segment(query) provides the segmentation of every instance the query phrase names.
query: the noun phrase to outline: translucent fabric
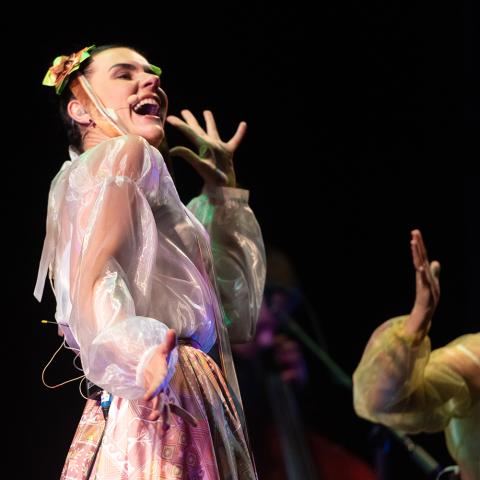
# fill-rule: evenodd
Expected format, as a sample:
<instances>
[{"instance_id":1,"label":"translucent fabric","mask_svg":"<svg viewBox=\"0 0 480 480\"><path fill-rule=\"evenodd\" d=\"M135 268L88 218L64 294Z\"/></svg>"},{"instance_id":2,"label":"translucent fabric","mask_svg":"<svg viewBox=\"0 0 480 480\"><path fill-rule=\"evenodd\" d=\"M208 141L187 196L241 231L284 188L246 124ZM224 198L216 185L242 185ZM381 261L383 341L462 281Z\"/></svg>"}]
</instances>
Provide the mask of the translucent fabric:
<instances>
[{"instance_id":1,"label":"translucent fabric","mask_svg":"<svg viewBox=\"0 0 480 480\"><path fill-rule=\"evenodd\" d=\"M411 433L440 431L445 429L449 451L461 468L462 478L480 480L480 398L479 383L466 382L465 371L471 372L469 378L480 374L480 333L464 335L442 348L431 351L430 341L427 336L419 343L404 333L405 322L408 317L404 316L387 321L373 333L354 375L354 406L358 415L374 422L378 422Z\"/></svg>"},{"instance_id":2,"label":"translucent fabric","mask_svg":"<svg viewBox=\"0 0 480 480\"><path fill-rule=\"evenodd\" d=\"M260 229L248 205L248 191L223 187L225 188L204 188L204 194L191 201L188 206L207 230L210 236L217 283L226 317L225 322L228 328L230 341L237 343L247 342L251 340L255 332L256 323L262 300L265 272L265 259ZM242 211L241 216L238 209Z\"/></svg>"},{"instance_id":3,"label":"translucent fabric","mask_svg":"<svg viewBox=\"0 0 480 480\"><path fill-rule=\"evenodd\" d=\"M216 290L209 235L193 214L181 203L170 175L159 152L140 137L128 135L107 140L65 164L53 181L50 189L46 236L35 293L36 298L41 299L46 272L49 267L53 273L57 303L56 319L63 330L69 346L80 349L82 364L87 378L111 393L129 399L136 399L144 395L143 368L154 348L164 339L167 328L173 328L180 338L191 338L207 353L216 340L215 321L223 314ZM258 312L265 274L265 258L260 229L247 203L247 194L233 188L230 194L223 189L220 202L214 190L209 191L193 204L200 218L210 218L204 211L216 211L209 226L220 262L220 272L237 290L221 289L227 317L246 323L234 327L252 334ZM175 350L170 358L168 380L173 374L177 355ZM220 233L223 227L232 230L224 239ZM230 243L230 235L242 240Z\"/></svg>"}]
</instances>

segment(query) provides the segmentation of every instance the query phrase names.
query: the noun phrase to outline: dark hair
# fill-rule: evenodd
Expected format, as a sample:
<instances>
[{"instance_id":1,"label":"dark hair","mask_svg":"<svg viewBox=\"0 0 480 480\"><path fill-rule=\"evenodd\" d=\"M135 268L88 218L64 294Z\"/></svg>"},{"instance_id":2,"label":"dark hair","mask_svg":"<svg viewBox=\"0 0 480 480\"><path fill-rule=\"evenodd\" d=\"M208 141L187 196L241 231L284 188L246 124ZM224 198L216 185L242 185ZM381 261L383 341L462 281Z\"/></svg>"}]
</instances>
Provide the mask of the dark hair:
<instances>
[{"instance_id":1,"label":"dark hair","mask_svg":"<svg viewBox=\"0 0 480 480\"><path fill-rule=\"evenodd\" d=\"M82 138L79 126L69 115L67 110L68 104L74 97L68 84L60 96L59 101L60 102L59 106L61 119L66 131L69 144L80 152L82 151ZM127 45L121 44L110 44L97 47L90 52L90 56L81 63L79 69L71 74L69 77L69 84L80 74L84 74L87 78L88 76L92 60L98 54L107 50L118 48L127 48L135 51L139 54L138 50Z\"/></svg>"}]
</instances>

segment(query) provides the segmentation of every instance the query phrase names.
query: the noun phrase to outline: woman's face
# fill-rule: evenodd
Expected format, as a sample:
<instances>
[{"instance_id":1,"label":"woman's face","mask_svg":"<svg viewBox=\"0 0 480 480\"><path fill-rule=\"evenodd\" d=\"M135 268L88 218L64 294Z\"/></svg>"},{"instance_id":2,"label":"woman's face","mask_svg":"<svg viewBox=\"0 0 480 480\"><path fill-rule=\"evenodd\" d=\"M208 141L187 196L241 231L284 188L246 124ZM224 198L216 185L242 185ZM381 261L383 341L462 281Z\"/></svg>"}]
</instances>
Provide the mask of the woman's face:
<instances>
[{"instance_id":1,"label":"woman's face","mask_svg":"<svg viewBox=\"0 0 480 480\"><path fill-rule=\"evenodd\" d=\"M152 73L149 62L142 56L136 52L127 48L114 48L102 52L94 56L88 71L88 79L95 93L105 107L114 111L118 119L118 123L130 134L138 135L144 138L152 145L158 147L164 137L164 124L166 112L166 97L160 94L159 89L160 81L158 76Z\"/></svg>"}]
</instances>

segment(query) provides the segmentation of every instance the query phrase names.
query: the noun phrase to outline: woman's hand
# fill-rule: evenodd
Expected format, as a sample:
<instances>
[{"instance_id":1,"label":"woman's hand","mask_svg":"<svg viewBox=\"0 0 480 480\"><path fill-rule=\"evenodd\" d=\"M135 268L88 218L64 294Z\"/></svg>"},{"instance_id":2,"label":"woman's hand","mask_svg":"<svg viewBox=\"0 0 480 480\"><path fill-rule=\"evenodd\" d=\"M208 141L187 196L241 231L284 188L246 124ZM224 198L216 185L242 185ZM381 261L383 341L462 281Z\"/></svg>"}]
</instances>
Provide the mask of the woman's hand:
<instances>
[{"instance_id":1,"label":"woman's hand","mask_svg":"<svg viewBox=\"0 0 480 480\"><path fill-rule=\"evenodd\" d=\"M428 332L432 318L438 303L440 295L440 286L439 281L440 265L438 261L429 262L426 250L420 230L413 230L411 233L411 246L413 262L416 272L416 296L414 306L407 321L405 328L407 334L416 336L417 340L421 340Z\"/></svg>"},{"instance_id":2,"label":"woman's hand","mask_svg":"<svg viewBox=\"0 0 480 480\"><path fill-rule=\"evenodd\" d=\"M151 412L147 419L153 421L157 420L161 414L160 409L162 405L159 396L161 394L160 387L166 376L168 371L168 359L171 352L176 347L176 338L175 331L171 329L167 332L165 339L157 348L145 367L144 374L144 382L147 390L143 398L146 402L151 402Z\"/></svg>"},{"instance_id":3,"label":"woman's hand","mask_svg":"<svg viewBox=\"0 0 480 480\"><path fill-rule=\"evenodd\" d=\"M205 110L204 115L206 126L206 131L201 127L192 113L188 110L182 110L181 114L184 120L172 115L167 117L167 122L178 128L199 150L198 154L185 147L175 147L170 150L170 155L182 157L190 163L200 175L207 185L236 187L236 180L233 162L233 155L244 137L247 127L245 122L240 123L234 136L227 142L223 142L220 138L212 112Z\"/></svg>"}]
</instances>

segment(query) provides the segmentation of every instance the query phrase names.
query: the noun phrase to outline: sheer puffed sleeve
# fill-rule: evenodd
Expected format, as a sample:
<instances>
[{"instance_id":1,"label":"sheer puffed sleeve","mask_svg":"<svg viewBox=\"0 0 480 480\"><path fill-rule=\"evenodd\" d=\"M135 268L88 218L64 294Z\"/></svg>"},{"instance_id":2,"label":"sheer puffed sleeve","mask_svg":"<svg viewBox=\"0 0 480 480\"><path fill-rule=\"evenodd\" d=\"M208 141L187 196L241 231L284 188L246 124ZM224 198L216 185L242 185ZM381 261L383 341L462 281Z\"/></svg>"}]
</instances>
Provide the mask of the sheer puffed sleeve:
<instances>
[{"instance_id":1,"label":"sheer puffed sleeve","mask_svg":"<svg viewBox=\"0 0 480 480\"><path fill-rule=\"evenodd\" d=\"M452 418L459 418L469 415L474 401L474 396L464 374L465 368L471 370L478 368L480 373L480 334L465 335L444 347L431 352L430 341L427 336L418 344L403 332L407 316L389 320L375 331L368 344L353 377L354 383L354 406L358 416L412 433L423 431L430 432L444 430Z\"/></svg>"},{"instance_id":2,"label":"sheer puffed sleeve","mask_svg":"<svg viewBox=\"0 0 480 480\"><path fill-rule=\"evenodd\" d=\"M168 328L162 318L149 317L151 290L150 276L154 267L158 241L155 221L149 202L158 202L159 169L164 167L157 157L158 153L139 137L125 136L106 141L91 149L73 163L59 223L59 245L56 262L56 283L70 284L68 288L57 287L60 293L70 292L71 312L68 316L71 333L80 348L82 366L87 377L93 382L116 395L130 399L140 398L144 393L143 369L154 350L164 339ZM170 357L166 384L173 374L177 353L175 348ZM67 240L72 244L63 245Z\"/></svg>"},{"instance_id":3,"label":"sheer puffed sleeve","mask_svg":"<svg viewBox=\"0 0 480 480\"><path fill-rule=\"evenodd\" d=\"M230 341L239 343L249 341L254 335L259 311L262 299L266 270L265 250L260 228L256 219L248 204L248 191L240 189L223 187L205 187L203 194L192 200L188 206L203 225L210 235L216 279L226 317L224 320L228 328Z\"/></svg>"}]
</instances>

